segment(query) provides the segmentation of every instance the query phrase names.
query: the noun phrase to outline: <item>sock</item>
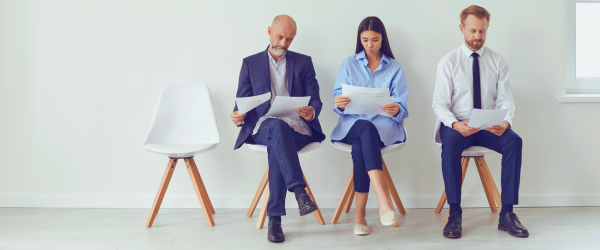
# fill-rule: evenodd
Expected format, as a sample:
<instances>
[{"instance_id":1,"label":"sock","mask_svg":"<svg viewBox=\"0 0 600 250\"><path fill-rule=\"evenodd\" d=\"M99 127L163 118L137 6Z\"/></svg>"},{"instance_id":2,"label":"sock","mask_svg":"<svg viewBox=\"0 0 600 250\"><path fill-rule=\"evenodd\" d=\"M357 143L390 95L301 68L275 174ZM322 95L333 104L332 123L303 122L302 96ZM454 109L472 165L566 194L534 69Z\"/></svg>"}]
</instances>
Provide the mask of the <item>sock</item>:
<instances>
[{"instance_id":1,"label":"sock","mask_svg":"<svg viewBox=\"0 0 600 250\"><path fill-rule=\"evenodd\" d=\"M462 214L462 210L460 204L449 204L450 208L450 214L458 213Z\"/></svg>"},{"instance_id":2,"label":"sock","mask_svg":"<svg viewBox=\"0 0 600 250\"><path fill-rule=\"evenodd\" d=\"M502 208L500 214L500 216L502 216L506 214L507 212L511 212L512 214L513 210L513 205L511 204L504 205L503 203Z\"/></svg>"},{"instance_id":3,"label":"sock","mask_svg":"<svg viewBox=\"0 0 600 250\"><path fill-rule=\"evenodd\" d=\"M281 216L269 216L269 220L271 220L281 223Z\"/></svg>"},{"instance_id":4,"label":"sock","mask_svg":"<svg viewBox=\"0 0 600 250\"><path fill-rule=\"evenodd\" d=\"M293 191L296 197L296 199L298 199L300 195L305 194L307 193L303 186L297 185L299 186L296 186L292 188L292 193Z\"/></svg>"}]
</instances>

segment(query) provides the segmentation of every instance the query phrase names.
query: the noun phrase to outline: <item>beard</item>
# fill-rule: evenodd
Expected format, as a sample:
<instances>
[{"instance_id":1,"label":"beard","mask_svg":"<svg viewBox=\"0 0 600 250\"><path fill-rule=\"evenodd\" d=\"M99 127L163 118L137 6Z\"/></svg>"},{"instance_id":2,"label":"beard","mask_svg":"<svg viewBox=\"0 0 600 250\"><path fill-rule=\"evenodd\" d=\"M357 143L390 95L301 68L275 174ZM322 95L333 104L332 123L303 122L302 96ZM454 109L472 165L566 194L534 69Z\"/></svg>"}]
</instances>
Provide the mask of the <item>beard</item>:
<instances>
[{"instance_id":1,"label":"beard","mask_svg":"<svg viewBox=\"0 0 600 250\"><path fill-rule=\"evenodd\" d=\"M271 48L274 53L279 56L281 56L285 54L287 52L288 48L280 45L275 45L271 44Z\"/></svg>"},{"instance_id":2,"label":"beard","mask_svg":"<svg viewBox=\"0 0 600 250\"><path fill-rule=\"evenodd\" d=\"M481 39L473 39L469 41L465 39L465 41L468 45L469 47L473 49L478 50L482 48L485 41ZM477 41L480 43L475 43L475 41Z\"/></svg>"}]
</instances>

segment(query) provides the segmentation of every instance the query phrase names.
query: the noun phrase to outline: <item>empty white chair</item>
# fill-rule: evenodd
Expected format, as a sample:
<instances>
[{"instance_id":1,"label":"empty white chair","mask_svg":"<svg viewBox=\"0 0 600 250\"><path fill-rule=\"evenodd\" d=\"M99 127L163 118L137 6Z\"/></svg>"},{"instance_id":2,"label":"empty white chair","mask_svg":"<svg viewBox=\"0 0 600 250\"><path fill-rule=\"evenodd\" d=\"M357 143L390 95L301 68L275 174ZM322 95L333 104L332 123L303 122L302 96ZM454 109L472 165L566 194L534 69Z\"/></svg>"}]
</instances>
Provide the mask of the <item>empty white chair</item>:
<instances>
[{"instance_id":1,"label":"empty white chair","mask_svg":"<svg viewBox=\"0 0 600 250\"><path fill-rule=\"evenodd\" d=\"M266 218L267 210L267 206L270 196L268 185L268 176L269 168L267 165L267 168L247 213L247 218L252 216L263 193L267 193L265 195L256 227L262 229ZM315 199L311 191L305 176L304 175L304 180L306 184L306 188L305 189L311 198L313 202L317 205L317 210L313 214L315 215L316 219L319 224L324 225L325 223L319 208ZM297 153L301 154L315 150L321 146L323 142L314 142L307 145ZM267 146L255 144L246 144L251 151L267 154Z\"/></svg>"},{"instance_id":2,"label":"empty white chair","mask_svg":"<svg viewBox=\"0 0 600 250\"><path fill-rule=\"evenodd\" d=\"M331 221L332 224L336 224L343 210L347 213L350 209L355 195L353 179L353 172L352 170L341 198L337 206ZM402 214L406 214L406 212L401 201L386 165L382 156L382 168L384 176L389 192L387 195L392 204L392 197L396 205L401 215ZM381 150L382 155L385 154L400 150L404 147L407 141L408 134L404 119L403 118L401 125L405 133L405 138L404 142L397 144L393 144L383 148ZM342 142L332 142L332 145L336 148L351 153L353 146ZM398 222L393 226L399 226Z\"/></svg>"},{"instance_id":3,"label":"empty white chair","mask_svg":"<svg viewBox=\"0 0 600 250\"><path fill-rule=\"evenodd\" d=\"M212 216L215 212L196 165L193 157L198 154L210 151L216 147L220 140L214 111L208 86L201 84L195 85L167 85L160 94L146 139L142 146L152 152L165 155L170 158L147 221L146 226L151 227L158 212L178 159L184 159L189 174L209 226L215 226Z\"/></svg>"},{"instance_id":4,"label":"empty white chair","mask_svg":"<svg viewBox=\"0 0 600 250\"><path fill-rule=\"evenodd\" d=\"M484 155L494 151L487 148L479 146L473 146L463 151L462 156L462 180L463 184L466 173L469 164L470 158L474 158L489 205L492 212L497 212L496 203L501 210L502 207L500 194L497 188L490 171L484 159ZM434 134L434 142L441 150L442 146L439 131L441 124L439 118L436 123ZM447 199L446 192L444 191L435 211L436 215L440 213Z\"/></svg>"}]
</instances>

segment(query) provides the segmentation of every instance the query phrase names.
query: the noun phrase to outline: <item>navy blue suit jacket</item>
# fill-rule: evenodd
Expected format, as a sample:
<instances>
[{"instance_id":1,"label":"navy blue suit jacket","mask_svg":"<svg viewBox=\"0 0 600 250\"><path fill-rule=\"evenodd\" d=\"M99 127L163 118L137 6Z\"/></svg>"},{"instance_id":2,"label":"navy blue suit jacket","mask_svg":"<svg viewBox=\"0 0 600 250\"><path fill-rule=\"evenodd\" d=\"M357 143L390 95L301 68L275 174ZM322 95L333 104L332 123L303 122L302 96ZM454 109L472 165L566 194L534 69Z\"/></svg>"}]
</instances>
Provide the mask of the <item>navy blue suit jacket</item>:
<instances>
[{"instance_id":1,"label":"navy blue suit jacket","mask_svg":"<svg viewBox=\"0 0 600 250\"><path fill-rule=\"evenodd\" d=\"M314 107L315 119L306 122L312 131L312 138L313 142L325 140L325 136L322 131L318 118L322 108L322 104L319 93L319 88L311 58L308 56L290 51L286 52L286 73L289 96L311 96L308 106ZM268 46L267 50L244 58L240 74L238 88L236 97L245 97L259 95L271 92L271 83L268 53ZM256 144L255 139L251 136L256 124L260 117L267 113L270 107L270 101L268 101L245 114L245 118L235 145L234 150L240 147L245 143ZM238 110L237 104L234 109L234 112Z\"/></svg>"}]
</instances>

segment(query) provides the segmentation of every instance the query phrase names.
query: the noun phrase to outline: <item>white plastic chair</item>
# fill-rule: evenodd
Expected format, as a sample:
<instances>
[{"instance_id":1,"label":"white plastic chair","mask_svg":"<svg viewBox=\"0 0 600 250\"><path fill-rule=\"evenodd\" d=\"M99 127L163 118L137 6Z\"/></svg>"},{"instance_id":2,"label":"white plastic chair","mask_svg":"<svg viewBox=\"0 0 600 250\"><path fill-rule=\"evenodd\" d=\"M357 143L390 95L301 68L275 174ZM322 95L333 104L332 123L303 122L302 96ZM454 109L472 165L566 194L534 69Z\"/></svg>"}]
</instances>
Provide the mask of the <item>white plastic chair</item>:
<instances>
[{"instance_id":1,"label":"white plastic chair","mask_svg":"<svg viewBox=\"0 0 600 250\"><path fill-rule=\"evenodd\" d=\"M259 229L263 228L266 217L267 211L267 206L270 196L268 185L268 179L269 165L267 168L260 183L256 193L250 206L246 216L251 218L263 193L265 193L265 198L264 196L263 202L256 227ZM323 142L314 142L310 143L298 152L298 154L303 154L315 150L321 146ZM255 144L246 144L251 151L261 153L267 154L267 146ZM320 210L317 204L317 209L314 213L316 219L319 224L324 225L325 222L322 215ZM315 204L317 203L312 193L305 176L303 176L306 184L306 190Z\"/></svg>"},{"instance_id":2,"label":"white plastic chair","mask_svg":"<svg viewBox=\"0 0 600 250\"><path fill-rule=\"evenodd\" d=\"M488 167L484 158L484 155L494 151L485 147L479 146L472 146L462 152L462 181L464 184L464 180L469 163L470 158L474 158L487 199L492 212L497 212L496 203L500 209L502 208L501 197ZM439 131L441 127L441 123L439 119L437 119L434 134L434 142L441 150L442 146ZM446 192L444 191L435 211L436 215L440 213L447 200Z\"/></svg>"},{"instance_id":3,"label":"white plastic chair","mask_svg":"<svg viewBox=\"0 0 600 250\"><path fill-rule=\"evenodd\" d=\"M345 187L344 191L335 211L331 221L332 224L336 224L341 214L342 210L347 213L349 212L355 195L353 179L353 169ZM406 212L387 168L382 156L382 168L384 176L389 192L387 195L391 203L393 199L401 215L402 214L406 214ZM395 144L382 148L381 151L382 155L402 149L406 144L408 136L407 128L405 123L405 119L402 119L401 125L405 133L405 139L403 143ZM351 153L353 146L342 142L332 142L333 147L343 151ZM393 226L399 226L398 222Z\"/></svg>"},{"instance_id":4,"label":"white plastic chair","mask_svg":"<svg viewBox=\"0 0 600 250\"><path fill-rule=\"evenodd\" d=\"M209 226L215 226L212 216L215 212L194 160L195 155L213 150L218 144L220 140L216 120L209 89L206 85L202 84L194 85L167 85L160 94L146 139L142 146L152 152L165 155L170 158L145 227L151 227L160 207L178 159L184 159L189 174Z\"/></svg>"}]
</instances>

